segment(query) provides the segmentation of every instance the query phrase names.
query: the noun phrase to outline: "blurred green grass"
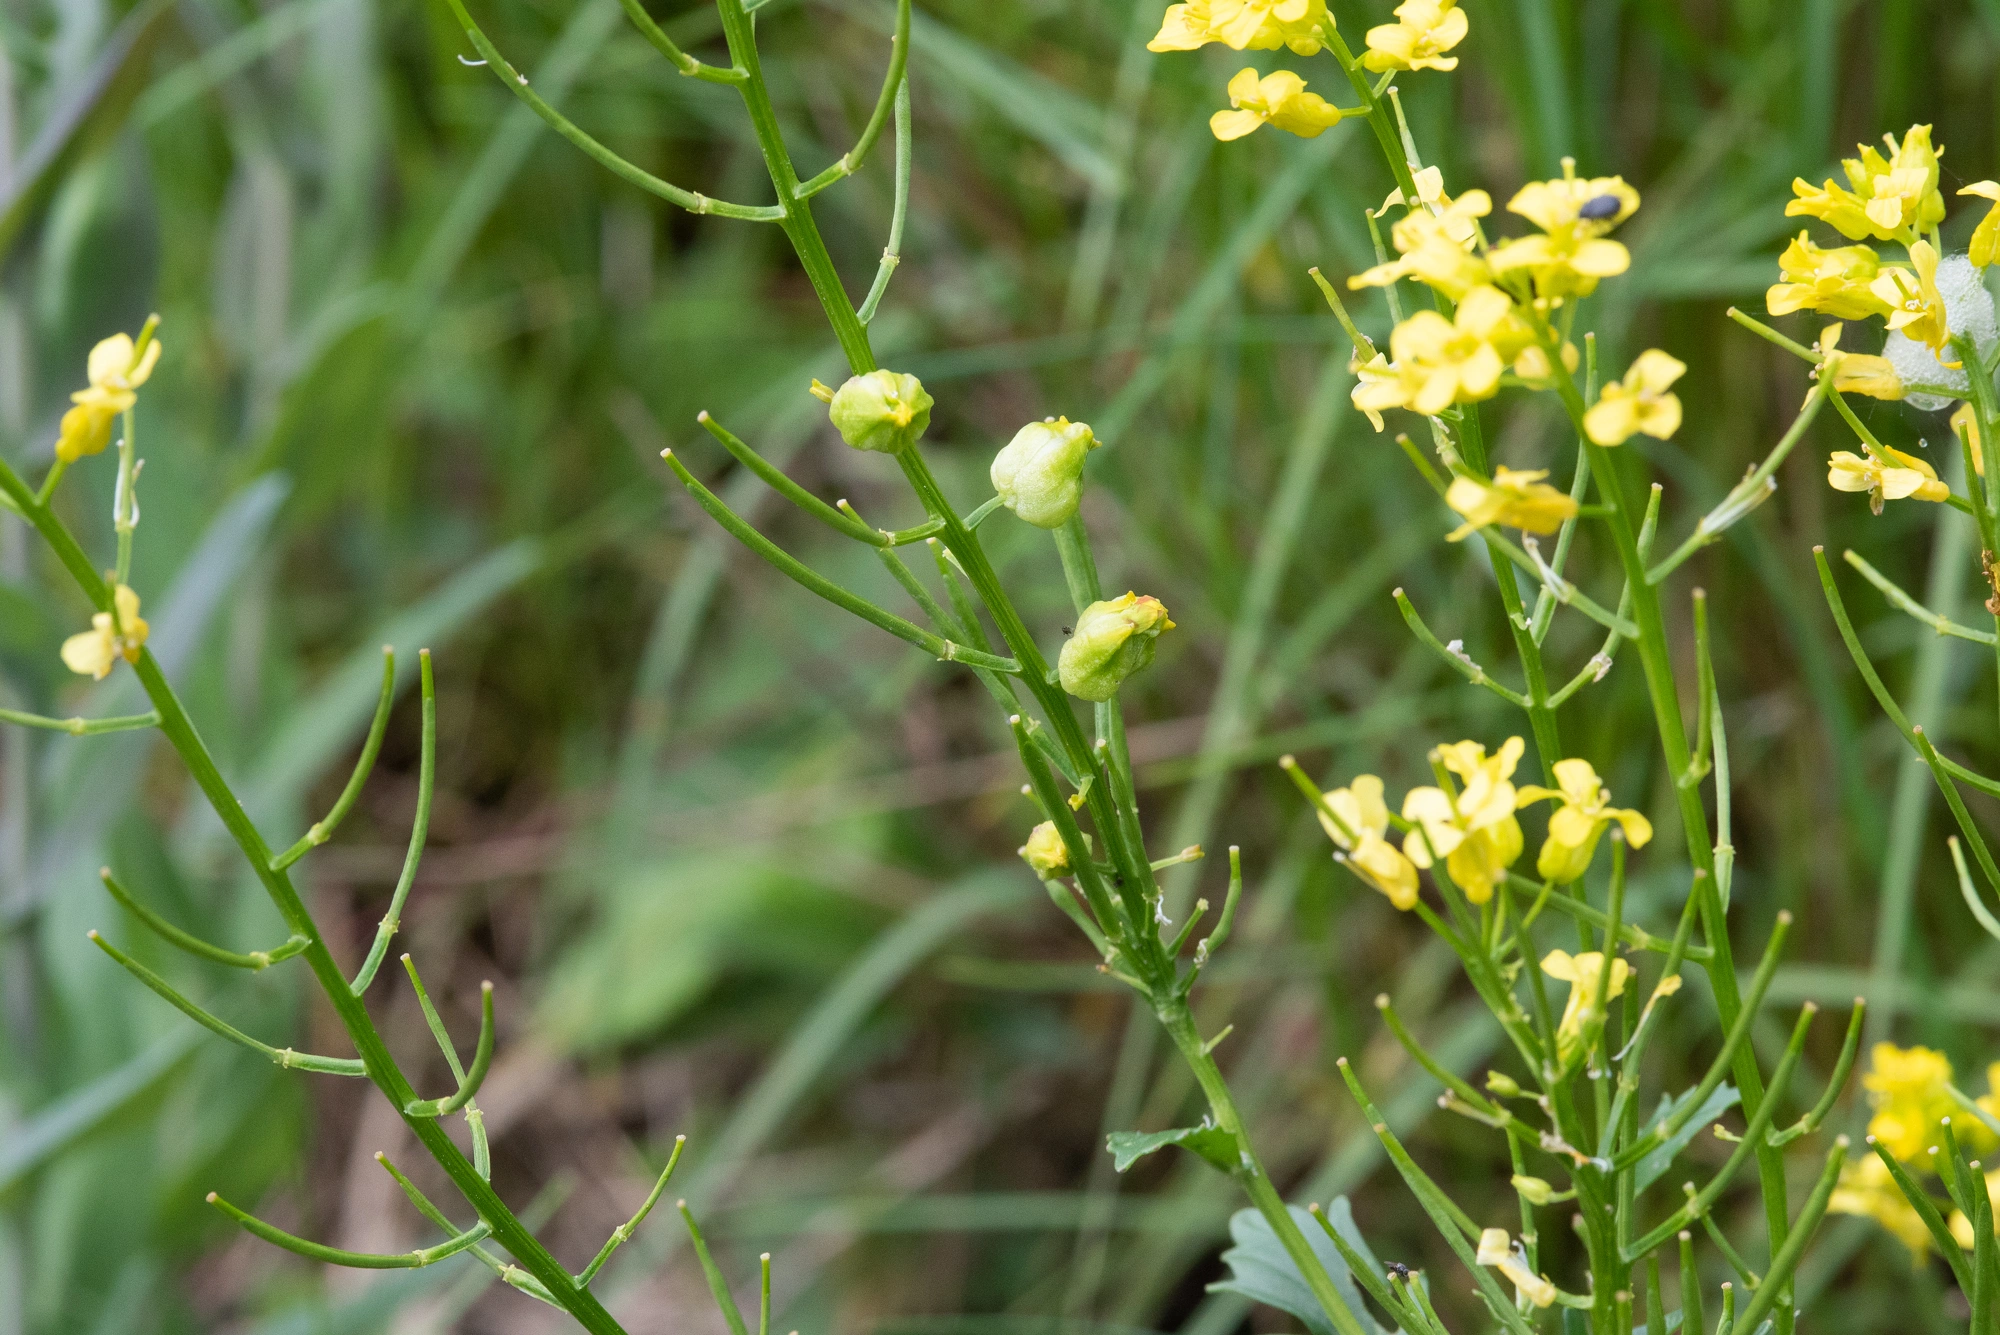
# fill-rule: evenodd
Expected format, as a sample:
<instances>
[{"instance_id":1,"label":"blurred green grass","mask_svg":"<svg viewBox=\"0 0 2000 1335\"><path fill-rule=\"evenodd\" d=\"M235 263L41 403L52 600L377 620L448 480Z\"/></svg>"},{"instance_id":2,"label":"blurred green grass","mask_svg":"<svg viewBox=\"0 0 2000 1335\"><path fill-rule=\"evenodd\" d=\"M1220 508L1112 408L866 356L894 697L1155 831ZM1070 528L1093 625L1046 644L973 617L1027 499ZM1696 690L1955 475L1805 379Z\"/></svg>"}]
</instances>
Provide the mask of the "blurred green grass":
<instances>
[{"instance_id":1,"label":"blurred green grass","mask_svg":"<svg viewBox=\"0 0 2000 1335\"><path fill-rule=\"evenodd\" d=\"M404 939L461 1023L483 975L500 981L504 1053L493 1087L497 1177L514 1200L542 1197L557 1254L580 1262L628 1211L675 1133L693 1136L686 1181L736 1275L773 1247L785 1328L840 1331L1235 1330L1243 1303L1204 1295L1234 1200L1196 1167L1146 1166L1116 1204L1102 1126L1167 1124L1190 1094L1012 863L1027 818L1001 733L977 688L770 578L665 485L655 454L670 442L788 546L897 606L883 574L761 497L692 426L701 409L878 523L909 522L893 480L822 431L803 384L837 364L810 294L775 233L672 213L597 171L459 58L465 45L441 7L345 0L12 1L0 10L10 252L0 278L0 429L15 460L41 461L92 340L161 310L168 353L142 411L148 469L137 583L201 727L274 834L301 828L331 799L366 721L376 645L438 650L441 796ZM910 227L876 342L939 395L928 451L956 497L979 496L990 451L1023 420L1063 412L1105 435L1086 509L1109 581L1161 595L1183 628L1129 698L1147 808L1164 846L1242 844L1251 880L1243 941L1207 1000L1271 1163L1301 1199L1347 1189L1380 1255L1443 1263L1331 1082L1333 1056L1351 1053L1476 1215L1506 1189L1489 1141L1427 1113L1433 1091L1381 1042L1369 998L1393 984L1403 1013L1466 1070L1492 1047L1439 953L1344 876L1269 761L1288 749L1322 772L1413 778L1429 742L1512 726L1412 645L1386 594L1401 584L1441 635L1505 670L1508 638L1417 478L1344 404L1346 347L1303 273L1371 262L1361 215L1390 185L1359 131L1216 146L1204 124L1241 57L1146 54L1160 5L936 2L920 9L911 65L917 132ZM230 981L154 950L94 884L103 862L183 923L248 947L277 929L176 772L144 738L0 737L0 1331L526 1329L541 1316L454 1273L354 1285L245 1243L199 1205L211 1187L342 1246L411 1245L416 1229L367 1157L400 1133L359 1091L282 1076L202 1041L87 950L96 925L260 1035L310 1045L329 1028L287 973ZM1654 343L1688 359L1689 430L1653 447L1674 537L1773 441L1805 387L1798 371L1720 316L1732 301L1760 310L1793 174L1815 178L1858 138L1933 120L1952 184L1996 174L2000 4L1476 0L1460 72L1405 80L1404 106L1450 185L1507 194L1567 153L1640 186L1633 273L1589 304L1607 367ZM1925 589L1930 552L1918 515L1870 516L1822 486L1818 444L1792 457L1775 500L1694 562L1717 618L1737 777L1738 930L1757 939L1780 908L1806 925L1773 1002L1870 995L1884 1032L1945 1047L1971 1073L1993 1055L2000 951L1968 934L1926 792L1832 642L1807 552L1853 546L1906 587ZM678 80L603 0L504 0L479 11L543 94L648 170L717 194L755 198L759 165L725 90ZM761 28L800 160L828 160L865 117L885 51L886 4L771 2ZM304 873L328 929L356 956L392 886L414 794L415 702L402 703L362 809ZM0 523L0 675L11 703L48 710L116 708L117 684L78 693L53 651L85 609L53 593L17 524ZM1997 743L1979 657L1860 595L1852 602L1895 685L1929 679L1933 726L1990 768ZM1925 1314L1898 1246L1849 1220L1831 1228L1801 1285L1856 1330ZM1567 708L1566 730L1625 800L1663 800L1633 663ZM698 1280L661 1222L609 1278L636 1331L714 1325ZM891 208L886 159L823 199L828 240L857 294L873 270ZM993 550L1046 638L1068 614L1053 560L1031 533L995 524ZM1501 403L1494 435L1506 462L1540 467L1561 443L1537 405ZM70 519L108 544L108 469L65 483ZM1655 1045L1668 1086L1707 1057L1692 1021ZM1678 880L1662 846L1633 890L1635 911L1664 913ZM384 984L377 1005L410 1062L424 1042L415 1008ZM1940 437L1942 422L1884 405L1871 425L1902 442ZM1550 642L1574 666L1598 636L1564 620ZM714 30L697 7L660 15L697 48ZM1333 5L1353 33L1388 5Z\"/></svg>"}]
</instances>

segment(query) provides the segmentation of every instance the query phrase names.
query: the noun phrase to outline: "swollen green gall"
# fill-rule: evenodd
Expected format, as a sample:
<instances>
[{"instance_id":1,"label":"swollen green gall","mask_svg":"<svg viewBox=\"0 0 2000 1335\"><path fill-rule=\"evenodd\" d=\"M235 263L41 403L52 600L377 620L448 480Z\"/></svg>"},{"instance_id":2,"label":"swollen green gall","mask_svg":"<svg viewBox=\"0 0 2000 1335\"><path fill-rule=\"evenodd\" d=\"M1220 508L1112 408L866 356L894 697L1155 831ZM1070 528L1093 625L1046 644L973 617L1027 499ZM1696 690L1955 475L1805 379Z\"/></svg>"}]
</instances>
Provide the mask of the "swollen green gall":
<instances>
[{"instance_id":1,"label":"swollen green gall","mask_svg":"<svg viewBox=\"0 0 2000 1335\"><path fill-rule=\"evenodd\" d=\"M829 405L829 418L847 444L855 448L893 454L912 446L927 430L933 400L915 376L881 369L849 378L837 391L814 379L809 392Z\"/></svg>"},{"instance_id":2,"label":"swollen green gall","mask_svg":"<svg viewBox=\"0 0 2000 1335\"><path fill-rule=\"evenodd\" d=\"M1067 872L1070 866L1067 848L1053 821L1045 821L1035 826L1019 853L1040 879L1050 880Z\"/></svg>"},{"instance_id":3,"label":"swollen green gall","mask_svg":"<svg viewBox=\"0 0 2000 1335\"><path fill-rule=\"evenodd\" d=\"M1082 476L1087 453L1100 444L1087 424L1070 422L1064 417L1027 424L996 455L990 469L990 479L1003 505L1030 524L1046 529L1060 528L1076 514L1082 491Z\"/></svg>"},{"instance_id":4,"label":"swollen green gall","mask_svg":"<svg viewBox=\"0 0 2000 1335\"><path fill-rule=\"evenodd\" d=\"M1065 644L1058 659L1058 675L1063 688L1072 695L1095 702L1109 701L1127 677L1152 663L1159 634L1174 627L1163 604L1155 598L1129 592L1119 598L1093 603L1081 613L1073 635Z\"/></svg>"}]
</instances>

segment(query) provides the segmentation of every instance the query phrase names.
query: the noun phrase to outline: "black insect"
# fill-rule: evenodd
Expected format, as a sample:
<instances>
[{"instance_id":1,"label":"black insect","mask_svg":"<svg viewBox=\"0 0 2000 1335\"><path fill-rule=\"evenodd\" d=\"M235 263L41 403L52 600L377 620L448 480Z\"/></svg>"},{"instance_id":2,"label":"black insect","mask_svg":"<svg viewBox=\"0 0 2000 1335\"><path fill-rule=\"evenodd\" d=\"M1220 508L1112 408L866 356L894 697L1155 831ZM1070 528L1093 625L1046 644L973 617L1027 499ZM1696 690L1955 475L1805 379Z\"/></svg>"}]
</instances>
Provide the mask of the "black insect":
<instances>
[{"instance_id":1,"label":"black insect","mask_svg":"<svg viewBox=\"0 0 2000 1335\"><path fill-rule=\"evenodd\" d=\"M1073 628L1065 624L1061 629L1062 634L1067 637L1073 634Z\"/></svg>"},{"instance_id":2,"label":"black insect","mask_svg":"<svg viewBox=\"0 0 2000 1335\"><path fill-rule=\"evenodd\" d=\"M1622 202L1618 196L1610 194L1604 194L1593 198L1581 205L1577 212L1580 218L1591 221L1606 221L1616 216L1622 208Z\"/></svg>"},{"instance_id":3,"label":"black insect","mask_svg":"<svg viewBox=\"0 0 2000 1335\"><path fill-rule=\"evenodd\" d=\"M1387 1270L1394 1277L1408 1282L1413 1274L1411 1267L1399 1262L1392 1261L1384 1263Z\"/></svg>"}]
</instances>

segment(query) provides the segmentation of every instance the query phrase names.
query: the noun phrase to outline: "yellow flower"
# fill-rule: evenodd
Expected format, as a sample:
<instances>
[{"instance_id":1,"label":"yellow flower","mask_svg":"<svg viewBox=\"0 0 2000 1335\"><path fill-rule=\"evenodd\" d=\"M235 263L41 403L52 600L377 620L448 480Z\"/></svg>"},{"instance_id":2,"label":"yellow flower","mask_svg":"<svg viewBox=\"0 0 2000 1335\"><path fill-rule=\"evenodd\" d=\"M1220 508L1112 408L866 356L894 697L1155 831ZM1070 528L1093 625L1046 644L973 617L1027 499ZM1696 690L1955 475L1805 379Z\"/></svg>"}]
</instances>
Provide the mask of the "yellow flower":
<instances>
[{"instance_id":1,"label":"yellow flower","mask_svg":"<svg viewBox=\"0 0 2000 1335\"><path fill-rule=\"evenodd\" d=\"M1865 145L1858 146L1860 158L1841 160L1850 188L1844 188L1829 179L1817 190L1801 178L1792 183L1796 198L1787 205L1786 216L1817 216L1850 239L1886 240L1932 229L1944 218L1945 208L1938 186L1941 149L1932 149L1929 125L1912 126L1899 145L1893 135L1884 135L1891 156Z\"/></svg>"},{"instance_id":2,"label":"yellow flower","mask_svg":"<svg viewBox=\"0 0 2000 1335\"><path fill-rule=\"evenodd\" d=\"M1441 214L1423 208L1411 212L1392 227L1392 240L1401 258L1375 266L1347 280L1350 289L1388 285L1404 277L1416 277L1454 301L1461 301L1472 289L1493 282L1489 265L1466 249L1471 233L1462 238L1456 234L1476 216L1469 210L1477 206L1481 215L1491 207L1482 191L1471 191Z\"/></svg>"},{"instance_id":3,"label":"yellow flower","mask_svg":"<svg viewBox=\"0 0 2000 1335\"><path fill-rule=\"evenodd\" d=\"M1600 836L1611 821L1618 820L1632 848L1644 847L1653 833L1648 819L1636 810L1609 808L1610 793L1602 788L1600 778L1587 760L1572 758L1556 762L1554 769L1559 787L1554 789L1532 785L1521 787L1516 795L1519 807L1548 797L1562 803L1550 818L1547 836L1538 858L1537 871L1546 880L1566 882L1578 879L1589 865Z\"/></svg>"},{"instance_id":4,"label":"yellow flower","mask_svg":"<svg viewBox=\"0 0 2000 1335\"><path fill-rule=\"evenodd\" d=\"M139 616L140 597L126 585L118 584L112 593L116 614L102 611L93 615L92 629L67 637L61 649L61 659L73 672L100 680L108 675L118 658L136 663L149 634L149 624Z\"/></svg>"},{"instance_id":5,"label":"yellow flower","mask_svg":"<svg viewBox=\"0 0 2000 1335\"><path fill-rule=\"evenodd\" d=\"M1218 111L1211 117L1210 126L1216 139L1227 142L1245 136L1267 123L1303 138L1314 138L1341 119L1341 111L1316 94L1305 91L1305 81L1292 71L1282 69L1260 79L1253 68L1244 68L1229 81L1228 92L1233 110Z\"/></svg>"},{"instance_id":6,"label":"yellow flower","mask_svg":"<svg viewBox=\"0 0 2000 1335\"><path fill-rule=\"evenodd\" d=\"M1382 400L1381 407L1400 406L1406 399L1401 389L1402 378L1397 370L1390 366L1386 355L1378 350L1366 363L1359 361L1358 356L1350 361L1350 370L1357 380L1349 396L1355 407L1366 415L1376 432L1384 430L1384 421L1378 408L1373 405Z\"/></svg>"},{"instance_id":7,"label":"yellow flower","mask_svg":"<svg viewBox=\"0 0 2000 1335\"><path fill-rule=\"evenodd\" d=\"M1830 376L1833 387L1841 393L1857 393L1884 400L1901 400L1904 395L1902 383L1894 365L1884 356L1842 353L1838 348L1843 326L1834 323L1823 330L1817 345L1821 358L1817 374L1823 382Z\"/></svg>"},{"instance_id":8,"label":"yellow flower","mask_svg":"<svg viewBox=\"0 0 2000 1335\"><path fill-rule=\"evenodd\" d=\"M1492 397L1508 364L1532 339L1532 333L1514 310L1510 299L1496 288L1481 285L1468 292L1450 321L1436 311L1420 311L1398 325L1389 338L1392 360L1385 369L1395 374L1392 380L1377 373L1352 393L1353 401L1365 411L1405 406L1425 415L1434 415L1453 405Z\"/></svg>"},{"instance_id":9,"label":"yellow flower","mask_svg":"<svg viewBox=\"0 0 2000 1335\"><path fill-rule=\"evenodd\" d=\"M1388 897L1397 909L1407 911L1418 901L1418 881L1416 869L1407 858L1383 837L1389 825L1389 813L1383 797L1383 781L1377 776L1365 774L1357 776L1349 786L1324 793L1327 803L1339 820L1330 819L1324 812L1316 813L1324 830L1343 855L1339 858L1367 883Z\"/></svg>"},{"instance_id":10,"label":"yellow flower","mask_svg":"<svg viewBox=\"0 0 2000 1335\"><path fill-rule=\"evenodd\" d=\"M1977 1118L1962 1113L1948 1089L1954 1071L1947 1056L1924 1046L1901 1049L1884 1041L1871 1049L1871 1069L1862 1082L1874 1111L1867 1130L1897 1160L1919 1168L1932 1168L1942 1118L1953 1117L1953 1132L1968 1154L1978 1156L1996 1145L1996 1139ZM1989 1067L1989 1083L2000 1070Z\"/></svg>"},{"instance_id":11,"label":"yellow flower","mask_svg":"<svg viewBox=\"0 0 2000 1335\"><path fill-rule=\"evenodd\" d=\"M1885 269L1872 281L1871 290L1888 308L1888 328L1937 350L1942 349L1949 340L1946 306L1934 280L1940 257L1928 242L1918 241L1908 249L1914 272L1898 268Z\"/></svg>"},{"instance_id":12,"label":"yellow flower","mask_svg":"<svg viewBox=\"0 0 2000 1335\"><path fill-rule=\"evenodd\" d=\"M1989 266L2000 252L2000 182L1989 180L1974 183L1958 190L1957 195L1981 197L1994 201L1994 206L1976 226L1969 241L1968 257L1973 265L1982 268Z\"/></svg>"},{"instance_id":13,"label":"yellow flower","mask_svg":"<svg viewBox=\"0 0 2000 1335\"><path fill-rule=\"evenodd\" d=\"M1787 247L1778 261L1785 281L1768 288L1766 309L1774 316L1805 310L1817 311L1840 319L1859 319L1888 313L1887 303L1869 287L1880 271L1879 256L1867 246L1823 248L1811 242L1803 230Z\"/></svg>"},{"instance_id":14,"label":"yellow flower","mask_svg":"<svg viewBox=\"0 0 2000 1335\"><path fill-rule=\"evenodd\" d=\"M1485 904L1523 849L1523 836L1514 814L1516 793L1510 779L1526 747L1519 736L1509 738L1496 755L1487 757L1483 746L1470 740L1439 747L1436 756L1443 768L1460 779L1463 786L1455 795L1437 787L1418 787L1406 794L1401 815L1418 827L1405 836L1404 853L1419 868L1431 867L1433 853L1444 858L1451 878L1472 904Z\"/></svg>"},{"instance_id":15,"label":"yellow flower","mask_svg":"<svg viewBox=\"0 0 2000 1335\"><path fill-rule=\"evenodd\" d=\"M1837 1185L1828 1202L1828 1211L1874 1218L1902 1241L1911 1250L1913 1262L1926 1256L1932 1238L1921 1217L1896 1185L1887 1165L1871 1151L1844 1165Z\"/></svg>"},{"instance_id":16,"label":"yellow flower","mask_svg":"<svg viewBox=\"0 0 2000 1335\"><path fill-rule=\"evenodd\" d=\"M1018 852L1040 878L1047 880L1063 874L1069 867L1068 851L1053 821L1044 821L1034 827L1028 839Z\"/></svg>"},{"instance_id":17,"label":"yellow flower","mask_svg":"<svg viewBox=\"0 0 2000 1335\"><path fill-rule=\"evenodd\" d=\"M1585 412L1584 427L1591 440L1601 446L1618 446L1637 432L1659 439L1670 438L1682 422L1682 406L1677 396L1668 391L1686 370L1685 364L1661 350L1649 349L1636 359L1623 379L1604 385L1598 403Z\"/></svg>"},{"instance_id":18,"label":"yellow flower","mask_svg":"<svg viewBox=\"0 0 2000 1335\"><path fill-rule=\"evenodd\" d=\"M1982 443L1976 415L1970 402L1960 404L1949 420L1950 426L1967 444L1975 473L1984 477L1984 461Z\"/></svg>"},{"instance_id":19,"label":"yellow flower","mask_svg":"<svg viewBox=\"0 0 2000 1335\"><path fill-rule=\"evenodd\" d=\"M1545 956L1541 965L1543 972L1552 978L1570 983L1570 993L1557 1032L1558 1060L1566 1064L1581 1050L1588 1030L1600 1029L1605 1015L1597 1007L1599 987L1604 985L1606 1002L1622 995L1631 970L1626 960L1615 958L1611 961L1608 985L1604 981L1605 959L1601 951L1586 952L1573 956L1558 948Z\"/></svg>"},{"instance_id":20,"label":"yellow flower","mask_svg":"<svg viewBox=\"0 0 2000 1335\"><path fill-rule=\"evenodd\" d=\"M1534 1274L1526 1265L1524 1252L1517 1250L1505 1229L1492 1228L1481 1231L1475 1259L1479 1265L1493 1267L1516 1286L1517 1298L1524 1298L1538 1308L1547 1308L1554 1303L1557 1293L1555 1285L1544 1277Z\"/></svg>"},{"instance_id":21,"label":"yellow flower","mask_svg":"<svg viewBox=\"0 0 2000 1335\"><path fill-rule=\"evenodd\" d=\"M1159 33L1147 45L1154 52L1193 50L1212 42L1220 42L1235 49L1273 50L1282 45L1303 56L1316 55L1323 47L1322 28L1333 27L1324 0L1192 0L1168 7Z\"/></svg>"},{"instance_id":22,"label":"yellow flower","mask_svg":"<svg viewBox=\"0 0 2000 1335\"><path fill-rule=\"evenodd\" d=\"M139 354L131 337L121 332L97 343L87 359L88 388L71 394L73 405L61 419L55 452L58 459L66 463L103 450L109 443L113 421L136 403L136 391L149 377L162 351L158 338L149 339L143 354Z\"/></svg>"},{"instance_id":23,"label":"yellow flower","mask_svg":"<svg viewBox=\"0 0 2000 1335\"><path fill-rule=\"evenodd\" d=\"M1396 69L1432 69L1447 71L1457 68L1458 58L1444 55L1465 38L1469 25L1465 13L1456 7L1456 0L1406 0L1393 10L1399 22L1370 28L1365 35L1367 50L1361 62L1369 70L1380 72Z\"/></svg>"},{"instance_id":24,"label":"yellow flower","mask_svg":"<svg viewBox=\"0 0 2000 1335\"><path fill-rule=\"evenodd\" d=\"M1477 233L1477 219L1487 216L1491 209L1491 197L1483 190L1475 189L1466 192L1455 200L1443 191L1441 168L1434 165L1416 171L1411 178L1418 199L1413 203L1406 200L1400 188L1390 193L1381 209L1373 212L1372 216L1382 217L1391 206L1400 205L1414 211L1419 205L1445 224L1444 229L1451 239L1462 246L1470 244Z\"/></svg>"},{"instance_id":25,"label":"yellow flower","mask_svg":"<svg viewBox=\"0 0 2000 1335\"><path fill-rule=\"evenodd\" d=\"M1547 470L1517 471L1503 465L1498 467L1491 483L1464 476L1455 477L1444 497L1448 506L1465 517L1466 522L1447 536L1449 541L1457 541L1490 524L1498 523L1541 534L1554 533L1564 521L1577 514L1577 502L1567 493L1540 481L1548 475Z\"/></svg>"},{"instance_id":26,"label":"yellow flower","mask_svg":"<svg viewBox=\"0 0 2000 1335\"><path fill-rule=\"evenodd\" d=\"M1886 501L1908 498L1931 502L1945 502L1951 494L1949 488L1939 480L1929 462L1891 447L1883 447L1883 457L1859 456L1847 451L1836 451L1829 458L1828 484L1838 492L1869 493L1872 514L1881 514Z\"/></svg>"},{"instance_id":27,"label":"yellow flower","mask_svg":"<svg viewBox=\"0 0 2000 1335\"><path fill-rule=\"evenodd\" d=\"M1606 234L1633 214L1639 206L1639 195L1619 177L1584 179L1567 177L1525 185L1507 204L1508 210L1533 222L1543 234L1509 241L1491 251L1487 261L1498 274L1527 268L1539 297L1547 299L1590 295L1599 279L1624 273L1631 258L1623 244L1606 239Z\"/></svg>"}]
</instances>

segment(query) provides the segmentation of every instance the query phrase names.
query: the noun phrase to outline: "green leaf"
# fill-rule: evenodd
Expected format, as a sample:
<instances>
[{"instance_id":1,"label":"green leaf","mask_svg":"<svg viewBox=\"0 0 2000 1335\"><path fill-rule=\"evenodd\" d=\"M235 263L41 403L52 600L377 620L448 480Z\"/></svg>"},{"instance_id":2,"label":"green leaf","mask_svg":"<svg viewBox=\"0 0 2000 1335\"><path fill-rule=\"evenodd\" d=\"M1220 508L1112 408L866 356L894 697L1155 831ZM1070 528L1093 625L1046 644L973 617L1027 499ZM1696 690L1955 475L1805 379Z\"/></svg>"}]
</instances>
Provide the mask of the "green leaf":
<instances>
[{"instance_id":1,"label":"green leaf","mask_svg":"<svg viewBox=\"0 0 2000 1335\"><path fill-rule=\"evenodd\" d=\"M1232 1135L1204 1121L1201 1126L1176 1128L1151 1133L1118 1132L1108 1135L1107 1147L1114 1157L1115 1170L1123 1173L1138 1159L1168 1145L1179 1145L1197 1154L1222 1171L1233 1172L1238 1165L1238 1148Z\"/></svg>"},{"instance_id":2,"label":"green leaf","mask_svg":"<svg viewBox=\"0 0 2000 1335\"><path fill-rule=\"evenodd\" d=\"M1741 1100L1734 1085L1725 1082L1717 1087L1705 1102L1678 1132L1641 1159L1635 1169L1634 1192L1642 1191L1665 1173L1673 1160L1700 1131ZM1664 1098L1651 1125L1655 1125L1677 1112L1695 1092L1693 1088L1674 1098Z\"/></svg>"},{"instance_id":3,"label":"green leaf","mask_svg":"<svg viewBox=\"0 0 2000 1335\"><path fill-rule=\"evenodd\" d=\"M1208 1285L1209 1292L1230 1292L1282 1310L1299 1318L1314 1335L1334 1335L1334 1328L1267 1220L1255 1209L1238 1210L1229 1223L1233 1245L1221 1258L1230 1269L1230 1278ZM1371 1316L1340 1253L1307 1210L1292 1205L1289 1212L1329 1276L1339 1296L1365 1329L1382 1330ZM1379 1271L1379 1263L1355 1226L1346 1197L1336 1197L1324 1211L1327 1219L1351 1248Z\"/></svg>"}]
</instances>

